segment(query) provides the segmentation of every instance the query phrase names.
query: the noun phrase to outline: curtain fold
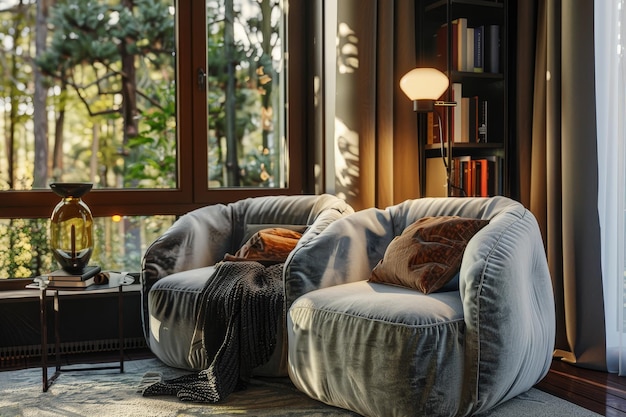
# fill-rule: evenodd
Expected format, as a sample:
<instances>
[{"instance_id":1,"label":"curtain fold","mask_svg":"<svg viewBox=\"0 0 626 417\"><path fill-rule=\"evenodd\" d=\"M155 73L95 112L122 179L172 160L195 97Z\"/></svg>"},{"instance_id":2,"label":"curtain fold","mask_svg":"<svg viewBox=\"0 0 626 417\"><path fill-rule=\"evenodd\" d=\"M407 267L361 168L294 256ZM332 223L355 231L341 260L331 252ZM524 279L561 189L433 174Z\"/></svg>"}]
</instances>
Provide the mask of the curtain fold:
<instances>
[{"instance_id":1,"label":"curtain fold","mask_svg":"<svg viewBox=\"0 0 626 417\"><path fill-rule=\"evenodd\" d=\"M412 109L412 104L400 90L399 81L404 74L416 66L415 0L315 0L313 9L316 13L315 42L323 46L314 57L315 122L312 127L317 141L322 145L315 149L315 158L321 174L317 182L318 189L342 196L357 210L374 206L384 207L420 196L419 165L419 153L417 131L417 116Z\"/></svg>"},{"instance_id":2,"label":"curtain fold","mask_svg":"<svg viewBox=\"0 0 626 417\"><path fill-rule=\"evenodd\" d=\"M518 114L532 104L532 121L518 117L527 123L518 129L519 151L517 165L528 170L520 172L517 188L520 192L520 200L530 208L538 219L543 234L555 292L555 304L557 315L557 335L555 356L587 368L606 370L603 293L600 246L600 230L597 205L598 185L598 173L595 112L593 24L593 0L527 0L518 2L518 28L536 27L536 32L528 34L518 30L518 60L533 56L534 75L532 80L520 76L518 86L519 103ZM528 52L535 40L534 54ZM536 19L534 23L522 19Z\"/></svg>"},{"instance_id":3,"label":"curtain fold","mask_svg":"<svg viewBox=\"0 0 626 417\"><path fill-rule=\"evenodd\" d=\"M624 19L624 0L597 1L595 5L595 26L594 35L595 43L596 91L597 97L596 106L598 138L599 181L599 210L601 227L603 284L605 293L607 360L609 370L626 376L626 364L622 359L626 354L623 344L624 296L624 267L625 243L624 218L626 182L625 178L626 124L624 117L626 113L626 67L623 62L624 54L624 47L622 43L626 37L626 23Z\"/></svg>"},{"instance_id":4,"label":"curtain fold","mask_svg":"<svg viewBox=\"0 0 626 417\"><path fill-rule=\"evenodd\" d=\"M376 165L377 178L376 195L376 206L383 207L399 203L407 199L420 197L418 132L417 127L417 115L412 109L412 103L399 88L399 80L407 72L417 66L416 41L415 2L411 0L379 0L377 6L377 75L375 81L377 93L376 110L377 142Z\"/></svg>"}]
</instances>

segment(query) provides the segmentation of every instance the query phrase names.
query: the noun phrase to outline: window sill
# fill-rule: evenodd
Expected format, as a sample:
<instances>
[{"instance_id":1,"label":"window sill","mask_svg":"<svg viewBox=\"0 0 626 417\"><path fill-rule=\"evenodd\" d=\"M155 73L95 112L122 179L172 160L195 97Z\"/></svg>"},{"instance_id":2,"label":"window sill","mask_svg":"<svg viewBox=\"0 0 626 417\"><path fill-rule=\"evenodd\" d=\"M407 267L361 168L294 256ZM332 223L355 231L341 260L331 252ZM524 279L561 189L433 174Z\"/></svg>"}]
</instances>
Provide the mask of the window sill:
<instances>
[{"instance_id":1,"label":"window sill","mask_svg":"<svg viewBox=\"0 0 626 417\"><path fill-rule=\"evenodd\" d=\"M34 280L31 278L12 278L8 279L0 279L0 297L4 291L9 291L24 290L26 285L31 284Z\"/></svg>"}]
</instances>

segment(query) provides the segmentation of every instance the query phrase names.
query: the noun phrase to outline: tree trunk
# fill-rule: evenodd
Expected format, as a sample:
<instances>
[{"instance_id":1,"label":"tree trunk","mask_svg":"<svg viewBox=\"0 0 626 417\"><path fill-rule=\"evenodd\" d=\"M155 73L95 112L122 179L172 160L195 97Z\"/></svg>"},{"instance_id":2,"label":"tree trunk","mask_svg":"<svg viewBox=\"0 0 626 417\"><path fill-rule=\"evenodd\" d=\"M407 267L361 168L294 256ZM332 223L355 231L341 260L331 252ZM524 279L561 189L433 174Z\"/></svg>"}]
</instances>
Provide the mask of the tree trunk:
<instances>
[{"instance_id":1,"label":"tree trunk","mask_svg":"<svg viewBox=\"0 0 626 417\"><path fill-rule=\"evenodd\" d=\"M122 89L123 105L124 135L124 145L129 137L134 137L138 134L138 130L136 118L138 114L137 107L135 56L129 53L126 47L123 43L120 47L120 51L122 66ZM134 0L123 0L122 5L132 13L134 6Z\"/></svg>"},{"instance_id":2,"label":"tree trunk","mask_svg":"<svg viewBox=\"0 0 626 417\"><path fill-rule=\"evenodd\" d=\"M234 56L234 46L235 42L234 35L234 15L233 0L225 0L225 24L224 35L227 72L225 106L225 127L227 146L227 155L226 159L227 175L227 181L226 186L239 186L239 170L237 153L238 149L238 143L235 125L236 125L235 69Z\"/></svg>"},{"instance_id":3,"label":"tree trunk","mask_svg":"<svg viewBox=\"0 0 626 417\"><path fill-rule=\"evenodd\" d=\"M48 90L44 85L42 73L37 66L33 66L34 74L34 87L33 108L34 130L34 171L33 188L46 188L48 177L48 136L47 132L48 128L46 106ZM46 50L47 28L48 1L37 1L36 15L35 36L36 55L38 56Z\"/></svg>"},{"instance_id":4,"label":"tree trunk","mask_svg":"<svg viewBox=\"0 0 626 417\"><path fill-rule=\"evenodd\" d=\"M54 147L53 150L53 177L57 177L57 173L62 173L64 168L63 159L64 126L65 106L65 98L67 94L67 84L64 78L61 82L60 90L61 92L61 99L58 108L58 113L55 122Z\"/></svg>"}]
</instances>

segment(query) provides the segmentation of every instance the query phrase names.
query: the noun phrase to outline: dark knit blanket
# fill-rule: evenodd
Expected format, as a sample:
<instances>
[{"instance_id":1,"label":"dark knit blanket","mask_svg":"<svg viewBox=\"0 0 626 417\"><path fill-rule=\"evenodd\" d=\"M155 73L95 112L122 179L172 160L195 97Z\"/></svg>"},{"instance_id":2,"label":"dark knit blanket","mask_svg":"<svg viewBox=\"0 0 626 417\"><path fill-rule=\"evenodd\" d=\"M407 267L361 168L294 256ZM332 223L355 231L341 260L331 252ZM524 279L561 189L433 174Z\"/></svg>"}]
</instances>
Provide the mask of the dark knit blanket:
<instances>
[{"instance_id":1,"label":"dark knit blanket","mask_svg":"<svg viewBox=\"0 0 626 417\"><path fill-rule=\"evenodd\" d=\"M254 368L268 362L276 343L277 326L282 316L283 303L282 264L277 264L265 267L258 262L223 262L219 264L203 291L201 301L204 307L197 322L204 327L203 336L203 347L210 354L217 351L209 367L197 373L159 382L149 386L143 392L143 396L176 395L180 400L200 402L217 402L224 399L234 391L244 388L251 375ZM222 341L216 341L216 334L224 336Z\"/></svg>"}]
</instances>

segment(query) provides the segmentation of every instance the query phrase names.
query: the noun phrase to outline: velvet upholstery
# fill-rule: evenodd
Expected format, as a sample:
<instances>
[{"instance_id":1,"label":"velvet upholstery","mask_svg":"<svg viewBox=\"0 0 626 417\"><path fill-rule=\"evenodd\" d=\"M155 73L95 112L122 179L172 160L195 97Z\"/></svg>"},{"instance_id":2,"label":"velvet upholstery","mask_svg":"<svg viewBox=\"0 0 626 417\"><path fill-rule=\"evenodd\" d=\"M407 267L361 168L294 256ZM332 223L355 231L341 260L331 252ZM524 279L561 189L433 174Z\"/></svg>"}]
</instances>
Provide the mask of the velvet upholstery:
<instances>
[{"instance_id":1,"label":"velvet upholstery","mask_svg":"<svg viewBox=\"0 0 626 417\"><path fill-rule=\"evenodd\" d=\"M291 264L287 275L289 374L296 386L312 398L368 416L463 416L481 413L529 389L546 375L551 362L555 333L555 316L552 286L540 232L534 216L519 203L504 197L486 198L428 198L408 201L383 209L363 210L334 222L301 250L300 262ZM418 219L431 216L457 216L489 220L488 224L475 234L466 247L460 269L458 290L425 294L413 289L367 282L370 272L383 256L390 242Z\"/></svg>"},{"instance_id":2,"label":"velvet upholstery","mask_svg":"<svg viewBox=\"0 0 626 417\"><path fill-rule=\"evenodd\" d=\"M197 319L201 314L200 295L214 271L214 265L228 254L235 254L250 237L261 230L271 228L286 228L302 234L284 266L299 260L292 253L316 236L335 220L352 213L353 209L340 198L326 194L322 195L273 196L250 198L227 204L215 204L192 211L182 216L160 237L150 245L143 257L141 279L142 315L145 338L152 352L167 365L183 369L198 370L207 368L211 360L202 349L198 349L199 338L211 336L194 333ZM286 355L284 333L285 317L275 318L280 322L277 346L268 364L256 371L258 375L286 375Z\"/></svg>"}]
</instances>

